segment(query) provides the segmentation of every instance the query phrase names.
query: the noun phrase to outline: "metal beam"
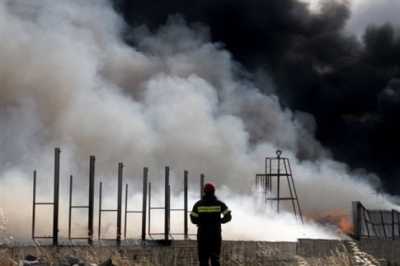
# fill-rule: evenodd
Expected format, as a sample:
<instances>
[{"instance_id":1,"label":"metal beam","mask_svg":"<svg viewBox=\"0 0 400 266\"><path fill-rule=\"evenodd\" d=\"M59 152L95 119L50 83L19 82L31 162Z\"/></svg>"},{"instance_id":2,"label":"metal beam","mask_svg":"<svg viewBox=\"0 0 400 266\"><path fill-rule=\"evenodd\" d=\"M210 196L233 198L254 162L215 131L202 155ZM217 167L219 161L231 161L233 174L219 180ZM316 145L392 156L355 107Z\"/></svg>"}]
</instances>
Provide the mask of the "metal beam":
<instances>
[{"instance_id":1,"label":"metal beam","mask_svg":"<svg viewBox=\"0 0 400 266\"><path fill-rule=\"evenodd\" d=\"M123 182L122 184L123 172L123 163L119 163L118 166L118 184L117 207L117 245L119 246L121 242L121 225L122 203L122 190Z\"/></svg>"},{"instance_id":2,"label":"metal beam","mask_svg":"<svg viewBox=\"0 0 400 266\"><path fill-rule=\"evenodd\" d=\"M95 192L94 194L95 186L95 156L91 155L93 156L90 156L89 171L89 192L88 213L88 242L91 246L93 244L94 226L94 202Z\"/></svg>"},{"instance_id":3,"label":"metal beam","mask_svg":"<svg viewBox=\"0 0 400 266\"><path fill-rule=\"evenodd\" d=\"M59 222L59 192L60 172L60 148L55 148L54 169L54 197L53 218L53 245L56 246L58 245Z\"/></svg>"},{"instance_id":4,"label":"metal beam","mask_svg":"<svg viewBox=\"0 0 400 266\"><path fill-rule=\"evenodd\" d=\"M143 170L143 184L142 203L142 231L141 238L143 242L146 238L146 223L147 211L146 213L147 207L147 191L148 173L148 169L146 166Z\"/></svg>"},{"instance_id":5,"label":"metal beam","mask_svg":"<svg viewBox=\"0 0 400 266\"><path fill-rule=\"evenodd\" d=\"M165 167L165 210L164 229L164 240L167 241L169 240L169 232L170 214L170 208L169 204L170 198L169 200L170 195L169 178L169 167Z\"/></svg>"},{"instance_id":6,"label":"metal beam","mask_svg":"<svg viewBox=\"0 0 400 266\"><path fill-rule=\"evenodd\" d=\"M361 207L361 203L357 201L353 201L352 204L353 222L354 238L358 240L360 239L361 235ZM368 230L368 225L366 225L367 227Z\"/></svg>"},{"instance_id":7,"label":"metal beam","mask_svg":"<svg viewBox=\"0 0 400 266\"><path fill-rule=\"evenodd\" d=\"M74 176L70 175L69 193L69 207L68 224L68 239L71 240L71 233L72 215L72 203L73 185L73 177Z\"/></svg>"},{"instance_id":8,"label":"metal beam","mask_svg":"<svg viewBox=\"0 0 400 266\"><path fill-rule=\"evenodd\" d=\"M102 210L102 182L100 182L99 185L99 205L98 222L98 239L100 242L101 238L101 226Z\"/></svg>"},{"instance_id":9,"label":"metal beam","mask_svg":"<svg viewBox=\"0 0 400 266\"><path fill-rule=\"evenodd\" d=\"M126 184L125 187L125 206L124 223L124 238L126 241L127 237L127 223L128 207L128 184Z\"/></svg>"},{"instance_id":10,"label":"metal beam","mask_svg":"<svg viewBox=\"0 0 400 266\"><path fill-rule=\"evenodd\" d=\"M33 196L32 213L32 239L36 238L35 237L35 225L36 207L36 183L37 173L35 169L33 172Z\"/></svg>"},{"instance_id":11,"label":"metal beam","mask_svg":"<svg viewBox=\"0 0 400 266\"><path fill-rule=\"evenodd\" d=\"M188 238L188 171L185 170L184 173L184 239L187 240Z\"/></svg>"}]
</instances>

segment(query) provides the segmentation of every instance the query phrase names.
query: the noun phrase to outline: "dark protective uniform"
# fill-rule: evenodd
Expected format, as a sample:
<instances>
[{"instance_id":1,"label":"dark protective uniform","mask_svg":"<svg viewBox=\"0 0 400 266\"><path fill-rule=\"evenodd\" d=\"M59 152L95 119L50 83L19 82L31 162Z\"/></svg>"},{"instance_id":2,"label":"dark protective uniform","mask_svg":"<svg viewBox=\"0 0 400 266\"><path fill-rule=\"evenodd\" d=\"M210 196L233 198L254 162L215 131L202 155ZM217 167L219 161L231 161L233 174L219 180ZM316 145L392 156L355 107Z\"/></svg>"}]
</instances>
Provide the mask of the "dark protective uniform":
<instances>
[{"instance_id":1,"label":"dark protective uniform","mask_svg":"<svg viewBox=\"0 0 400 266\"><path fill-rule=\"evenodd\" d=\"M229 222L231 219L231 212L226 205L226 204L219 200L213 195L206 195L194 205L190 217L192 222L198 226L197 238L198 246L198 251L200 266L209 266L209 258L211 261L211 266L220 266L219 258L221 247L221 224Z\"/></svg>"}]
</instances>

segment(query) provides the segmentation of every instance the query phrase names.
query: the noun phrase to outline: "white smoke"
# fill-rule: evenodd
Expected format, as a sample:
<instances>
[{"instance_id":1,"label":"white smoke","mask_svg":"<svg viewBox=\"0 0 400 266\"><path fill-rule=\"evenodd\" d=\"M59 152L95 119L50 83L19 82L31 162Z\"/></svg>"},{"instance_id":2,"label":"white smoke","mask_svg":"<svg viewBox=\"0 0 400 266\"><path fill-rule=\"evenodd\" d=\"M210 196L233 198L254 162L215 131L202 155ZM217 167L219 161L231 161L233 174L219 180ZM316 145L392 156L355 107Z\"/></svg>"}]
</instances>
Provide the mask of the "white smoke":
<instances>
[{"instance_id":1,"label":"white smoke","mask_svg":"<svg viewBox=\"0 0 400 266\"><path fill-rule=\"evenodd\" d=\"M139 177L143 166L149 166L152 181L159 181L163 167L168 164L173 170L174 182L178 188L184 168L190 170L193 187L198 183L193 179L203 172L221 187L228 187L220 196L233 210L234 220L227 228L227 237L234 239L292 240L301 237L332 237L332 234L312 224L301 227L290 214L275 215L253 208L251 193L255 174L262 171L265 156L274 154L278 147L292 160L300 201L306 213L331 209L349 209L353 200L361 200L366 204L392 208L392 204L386 199L376 204L375 189L365 180L374 175L352 173L344 164L333 161L313 136L315 125L311 116L282 109L276 95L264 95L249 82L240 78L241 68L221 44L211 42L206 25L188 25L181 17L173 17L161 28L153 33L144 26L130 31L130 40L136 44L129 47L122 38L126 26L106 0L76 0L54 1L0 0L0 120L1 124L0 185L1 193L0 204L11 222L10 231L14 235L27 237L30 229L31 203L31 170L38 168L40 184L39 197L46 197L52 189L48 179L52 174L52 148L59 145L62 149L62 188L66 188L69 174L75 174L78 186L85 187L89 154L96 154L97 173L111 190L117 162L122 161L126 164L125 177ZM285 228L287 234L276 235L277 228ZM85 201L84 188L77 200ZM313 160L298 160L299 156ZM68 199L64 190L62 199ZM246 220L239 219L239 216L247 216Z\"/></svg>"}]
</instances>

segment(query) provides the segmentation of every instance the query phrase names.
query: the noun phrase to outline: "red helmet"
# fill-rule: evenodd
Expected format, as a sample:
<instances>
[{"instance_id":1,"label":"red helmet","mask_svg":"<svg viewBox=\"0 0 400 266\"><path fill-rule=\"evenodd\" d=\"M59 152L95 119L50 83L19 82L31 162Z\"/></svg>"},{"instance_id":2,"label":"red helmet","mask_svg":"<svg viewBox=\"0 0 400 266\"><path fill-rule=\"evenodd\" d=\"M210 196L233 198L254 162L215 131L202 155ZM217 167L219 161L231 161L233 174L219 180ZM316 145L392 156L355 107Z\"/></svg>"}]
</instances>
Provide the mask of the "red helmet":
<instances>
[{"instance_id":1,"label":"red helmet","mask_svg":"<svg viewBox=\"0 0 400 266\"><path fill-rule=\"evenodd\" d=\"M211 183L207 183L205 184L203 189L204 193L208 194L213 193L215 192L215 188L214 184Z\"/></svg>"}]
</instances>

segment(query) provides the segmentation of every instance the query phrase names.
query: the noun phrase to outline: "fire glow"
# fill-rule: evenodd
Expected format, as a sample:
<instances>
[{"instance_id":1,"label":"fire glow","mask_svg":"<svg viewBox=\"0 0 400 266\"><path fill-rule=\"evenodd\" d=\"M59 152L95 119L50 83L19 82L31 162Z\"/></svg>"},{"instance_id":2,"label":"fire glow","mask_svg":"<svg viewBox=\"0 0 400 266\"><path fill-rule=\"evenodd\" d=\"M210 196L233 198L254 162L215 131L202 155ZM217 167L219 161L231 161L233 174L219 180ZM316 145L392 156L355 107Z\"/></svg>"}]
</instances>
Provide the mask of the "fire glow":
<instances>
[{"instance_id":1,"label":"fire glow","mask_svg":"<svg viewBox=\"0 0 400 266\"><path fill-rule=\"evenodd\" d=\"M336 226L341 232L345 234L350 235L353 233L353 225L351 220L351 216L344 210L340 209L336 209L329 211L320 213L316 213L309 215L307 215L307 217L314 220L323 225L330 226Z\"/></svg>"}]
</instances>

